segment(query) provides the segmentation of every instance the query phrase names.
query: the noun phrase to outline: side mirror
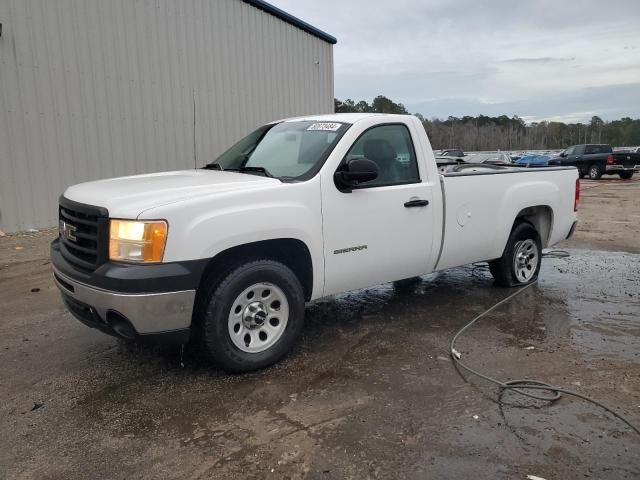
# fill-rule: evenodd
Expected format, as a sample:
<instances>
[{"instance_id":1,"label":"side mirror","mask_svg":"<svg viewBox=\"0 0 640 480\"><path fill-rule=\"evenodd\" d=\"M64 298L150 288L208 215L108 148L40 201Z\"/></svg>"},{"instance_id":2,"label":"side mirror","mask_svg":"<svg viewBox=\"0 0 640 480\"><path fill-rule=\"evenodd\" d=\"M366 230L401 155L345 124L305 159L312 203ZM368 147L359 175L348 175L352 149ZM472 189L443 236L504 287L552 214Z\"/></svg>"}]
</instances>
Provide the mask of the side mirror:
<instances>
[{"instance_id":1,"label":"side mirror","mask_svg":"<svg viewBox=\"0 0 640 480\"><path fill-rule=\"evenodd\" d=\"M566 151L564 151L560 153L560 157L564 157L563 158L567 157L567 155Z\"/></svg>"},{"instance_id":2,"label":"side mirror","mask_svg":"<svg viewBox=\"0 0 640 480\"><path fill-rule=\"evenodd\" d=\"M344 192L351 192L352 188L361 184L362 183L374 180L378 177L378 166L372 161L365 158L358 158L347 161L334 175L334 180L338 189Z\"/></svg>"}]
</instances>

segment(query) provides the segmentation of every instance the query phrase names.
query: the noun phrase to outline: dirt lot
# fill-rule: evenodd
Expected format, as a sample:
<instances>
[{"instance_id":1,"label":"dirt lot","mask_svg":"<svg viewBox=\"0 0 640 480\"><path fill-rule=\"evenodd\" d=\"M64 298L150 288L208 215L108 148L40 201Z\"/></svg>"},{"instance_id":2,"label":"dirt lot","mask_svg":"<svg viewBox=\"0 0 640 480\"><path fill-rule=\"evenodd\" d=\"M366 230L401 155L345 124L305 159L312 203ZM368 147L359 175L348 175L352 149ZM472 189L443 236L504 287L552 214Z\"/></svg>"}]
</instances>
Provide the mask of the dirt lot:
<instances>
[{"instance_id":1,"label":"dirt lot","mask_svg":"<svg viewBox=\"0 0 640 480\"><path fill-rule=\"evenodd\" d=\"M0 238L0 478L294 478L327 479L362 478L526 478L528 474L548 478L640 478L640 437L593 405L567 397L551 405L524 401L507 393L499 405L497 390L479 380L460 376L447 358L448 341L454 332L473 317L506 296L507 291L494 287L487 273L466 267L427 276L410 291L396 291L388 284L308 305L304 337L292 354L276 367L248 375L230 376L186 354L183 368L177 347L154 348L130 345L86 328L64 311L50 277L47 253L53 231ZM502 379L534 377L593 396L640 422L640 179L627 182L616 180L584 181L579 231L567 245L572 257L565 259L545 258L540 282L473 328L458 344L467 362Z\"/></svg>"}]
</instances>

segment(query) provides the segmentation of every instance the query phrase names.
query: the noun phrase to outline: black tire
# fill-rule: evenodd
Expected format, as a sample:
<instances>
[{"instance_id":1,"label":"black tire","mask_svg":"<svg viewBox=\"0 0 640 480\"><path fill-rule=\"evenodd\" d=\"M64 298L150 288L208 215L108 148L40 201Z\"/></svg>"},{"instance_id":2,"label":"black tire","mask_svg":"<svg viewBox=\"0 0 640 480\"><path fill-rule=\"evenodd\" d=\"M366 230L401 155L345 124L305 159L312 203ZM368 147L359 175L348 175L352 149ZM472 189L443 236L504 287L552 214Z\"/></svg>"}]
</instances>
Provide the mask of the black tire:
<instances>
[{"instance_id":1,"label":"black tire","mask_svg":"<svg viewBox=\"0 0 640 480\"><path fill-rule=\"evenodd\" d=\"M273 364L284 357L293 347L302 330L304 320L305 302L303 287L295 274L286 265L266 258L245 263L235 268L219 282L212 281L209 285L205 278L203 291L199 292L194 319L195 339L204 355L218 364L226 371L232 373L241 373L263 368ZM258 283L266 283L277 286L285 295L289 306L289 316L284 331L276 342L266 350L256 353L245 352L236 346L230 337L228 320L231 308L238 297L246 288Z\"/></svg>"},{"instance_id":2,"label":"black tire","mask_svg":"<svg viewBox=\"0 0 640 480\"><path fill-rule=\"evenodd\" d=\"M621 179L623 179L627 180L632 178L634 173L635 172L626 171L624 172L620 172L619 175Z\"/></svg>"},{"instance_id":3,"label":"black tire","mask_svg":"<svg viewBox=\"0 0 640 480\"><path fill-rule=\"evenodd\" d=\"M511 232L502 256L498 259L489 262L490 271L495 280L496 284L503 287L512 287L526 285L533 282L537 279L541 263L542 253L541 242L540 237L536 229L529 222L522 222L515 225ZM516 252L519 245L526 240L532 240L537 248L537 259L532 266L533 270L533 275L525 281L519 280L516 274L515 261Z\"/></svg>"},{"instance_id":4,"label":"black tire","mask_svg":"<svg viewBox=\"0 0 640 480\"><path fill-rule=\"evenodd\" d=\"M588 177L593 180L595 180L600 179L603 173L602 169L599 165L595 164L594 164L589 167L588 172Z\"/></svg>"}]
</instances>

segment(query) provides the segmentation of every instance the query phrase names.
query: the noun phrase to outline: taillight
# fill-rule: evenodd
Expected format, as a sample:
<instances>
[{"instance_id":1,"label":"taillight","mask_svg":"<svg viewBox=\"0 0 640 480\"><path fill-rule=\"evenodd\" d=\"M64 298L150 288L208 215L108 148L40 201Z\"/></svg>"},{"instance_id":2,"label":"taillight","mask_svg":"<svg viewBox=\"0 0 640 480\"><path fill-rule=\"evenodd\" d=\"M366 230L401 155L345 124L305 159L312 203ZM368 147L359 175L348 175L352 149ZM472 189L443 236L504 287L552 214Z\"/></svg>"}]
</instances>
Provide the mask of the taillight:
<instances>
[{"instance_id":1,"label":"taillight","mask_svg":"<svg viewBox=\"0 0 640 480\"><path fill-rule=\"evenodd\" d=\"M574 208L574 212L577 212L579 203L580 201L580 182L579 177L577 180L576 178L575 189Z\"/></svg>"},{"instance_id":2,"label":"taillight","mask_svg":"<svg viewBox=\"0 0 640 480\"><path fill-rule=\"evenodd\" d=\"M614 158L612 154L609 154L607 158L607 164L610 165L614 164Z\"/></svg>"}]
</instances>

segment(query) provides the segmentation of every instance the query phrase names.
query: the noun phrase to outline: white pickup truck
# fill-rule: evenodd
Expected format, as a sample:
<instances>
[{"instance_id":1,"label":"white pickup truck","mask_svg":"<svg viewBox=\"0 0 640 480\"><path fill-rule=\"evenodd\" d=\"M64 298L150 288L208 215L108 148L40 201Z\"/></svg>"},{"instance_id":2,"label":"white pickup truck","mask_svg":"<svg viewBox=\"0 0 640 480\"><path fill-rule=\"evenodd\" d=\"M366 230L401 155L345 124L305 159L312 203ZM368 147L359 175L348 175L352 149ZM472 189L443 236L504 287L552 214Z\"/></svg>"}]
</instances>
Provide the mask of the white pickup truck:
<instances>
[{"instance_id":1,"label":"white pickup truck","mask_svg":"<svg viewBox=\"0 0 640 480\"><path fill-rule=\"evenodd\" d=\"M543 249L569 237L575 228L579 193L578 172L573 166L532 169L468 164L438 168L424 128L416 117L403 115L338 114L294 118L271 123L254 131L204 168L95 181L69 187L59 201L59 237L50 246L54 277L68 309L85 324L121 338L196 342L209 357L231 373L253 370L276 362L292 348L302 329L306 302L326 296L479 261L488 261L497 285L510 287L530 283L537 278Z\"/></svg>"}]
</instances>

